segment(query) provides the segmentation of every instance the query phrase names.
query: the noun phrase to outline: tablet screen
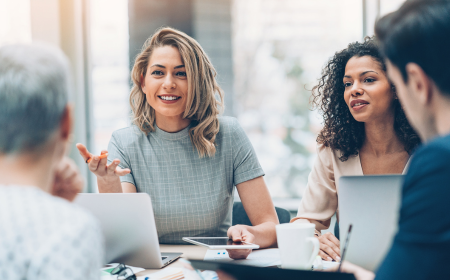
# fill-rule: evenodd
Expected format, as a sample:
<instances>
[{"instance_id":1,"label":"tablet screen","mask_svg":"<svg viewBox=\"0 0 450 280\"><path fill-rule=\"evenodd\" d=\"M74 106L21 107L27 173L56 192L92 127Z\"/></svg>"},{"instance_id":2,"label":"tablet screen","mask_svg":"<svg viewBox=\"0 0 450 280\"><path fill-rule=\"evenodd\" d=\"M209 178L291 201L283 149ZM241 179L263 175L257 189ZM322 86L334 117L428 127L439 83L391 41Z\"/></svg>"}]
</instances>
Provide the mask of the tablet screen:
<instances>
[{"instance_id":1,"label":"tablet screen","mask_svg":"<svg viewBox=\"0 0 450 280\"><path fill-rule=\"evenodd\" d=\"M237 242L233 242L232 240L224 238L212 238L204 239L200 238L196 238L191 240L205 244L209 246L215 246L234 245L248 245L247 243Z\"/></svg>"}]
</instances>

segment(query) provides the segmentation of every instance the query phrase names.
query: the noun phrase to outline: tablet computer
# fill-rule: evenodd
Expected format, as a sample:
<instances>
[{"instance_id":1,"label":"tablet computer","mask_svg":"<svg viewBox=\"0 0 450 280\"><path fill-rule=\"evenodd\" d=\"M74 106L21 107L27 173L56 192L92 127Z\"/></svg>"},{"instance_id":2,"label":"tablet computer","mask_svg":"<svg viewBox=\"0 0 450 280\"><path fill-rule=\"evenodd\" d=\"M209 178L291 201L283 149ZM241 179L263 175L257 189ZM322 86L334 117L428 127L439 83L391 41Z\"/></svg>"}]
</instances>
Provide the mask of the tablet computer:
<instances>
[{"instance_id":1,"label":"tablet computer","mask_svg":"<svg viewBox=\"0 0 450 280\"><path fill-rule=\"evenodd\" d=\"M228 263L208 261L198 260L189 260L193 268L200 270L211 270L215 271L220 270L224 271L238 280L256 279L261 280L285 279L320 280L356 280L354 275L352 274L337 272L313 271L304 270L284 269L268 267L259 267L243 265Z\"/></svg>"},{"instance_id":2,"label":"tablet computer","mask_svg":"<svg viewBox=\"0 0 450 280\"><path fill-rule=\"evenodd\" d=\"M243 242L234 242L227 237L183 237L182 240L196 245L207 247L210 249L259 249L259 245Z\"/></svg>"}]
</instances>

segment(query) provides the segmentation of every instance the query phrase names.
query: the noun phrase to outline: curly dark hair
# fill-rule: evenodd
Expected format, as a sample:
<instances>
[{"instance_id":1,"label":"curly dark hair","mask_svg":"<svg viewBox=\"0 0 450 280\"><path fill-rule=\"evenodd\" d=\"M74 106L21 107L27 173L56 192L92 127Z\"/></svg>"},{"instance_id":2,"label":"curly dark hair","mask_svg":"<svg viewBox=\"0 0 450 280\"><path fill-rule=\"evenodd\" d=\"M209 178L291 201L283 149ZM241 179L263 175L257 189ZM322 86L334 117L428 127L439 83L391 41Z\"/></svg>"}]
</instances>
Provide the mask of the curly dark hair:
<instances>
[{"instance_id":1,"label":"curly dark hair","mask_svg":"<svg viewBox=\"0 0 450 280\"><path fill-rule=\"evenodd\" d=\"M322 76L319 80L319 82L312 90L312 105L322 113L324 120L324 126L317 138L317 142L329 147L334 150L340 150L341 153L340 160L345 161L351 156L356 156L364 143L365 137L364 123L356 121L352 115L344 99L344 90L343 79L347 62L353 57L369 56L379 62L382 69L386 74L386 66L374 37L366 37L364 42L356 42L349 44L347 48L336 53L328 62L322 71ZM395 99L394 103L395 112L394 129L405 149L410 155L420 143L420 139L407 120L403 110L399 101ZM395 86L391 83L392 88L395 93Z\"/></svg>"}]
</instances>

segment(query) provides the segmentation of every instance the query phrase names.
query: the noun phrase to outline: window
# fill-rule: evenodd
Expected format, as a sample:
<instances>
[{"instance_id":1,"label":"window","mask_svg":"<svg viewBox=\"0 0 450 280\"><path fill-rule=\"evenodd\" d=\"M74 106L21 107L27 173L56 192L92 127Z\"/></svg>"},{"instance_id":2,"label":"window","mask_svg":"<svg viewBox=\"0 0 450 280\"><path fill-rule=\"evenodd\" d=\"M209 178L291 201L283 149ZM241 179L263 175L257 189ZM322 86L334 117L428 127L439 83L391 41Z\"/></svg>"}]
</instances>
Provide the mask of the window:
<instances>
[{"instance_id":1,"label":"window","mask_svg":"<svg viewBox=\"0 0 450 280\"><path fill-rule=\"evenodd\" d=\"M18 43L24 43L31 42L31 28L30 5L30 0L18 0L12 1L4 0L0 0L0 46L2 45Z\"/></svg>"}]
</instances>

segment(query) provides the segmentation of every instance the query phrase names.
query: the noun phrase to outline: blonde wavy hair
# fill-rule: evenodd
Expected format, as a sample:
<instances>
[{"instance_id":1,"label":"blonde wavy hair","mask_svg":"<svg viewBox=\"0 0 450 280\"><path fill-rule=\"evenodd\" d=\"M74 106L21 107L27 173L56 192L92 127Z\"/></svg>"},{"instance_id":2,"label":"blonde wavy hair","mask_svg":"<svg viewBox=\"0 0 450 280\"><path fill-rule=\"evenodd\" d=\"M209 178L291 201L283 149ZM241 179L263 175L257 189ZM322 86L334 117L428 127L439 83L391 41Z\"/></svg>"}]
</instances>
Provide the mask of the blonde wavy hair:
<instances>
[{"instance_id":1,"label":"blonde wavy hair","mask_svg":"<svg viewBox=\"0 0 450 280\"><path fill-rule=\"evenodd\" d=\"M223 91L219 86L215 78L217 74L213 66L208 57L198 42L186 34L175 29L166 27L158 30L145 42L141 51L136 57L134 66L131 73L133 84L130 95L130 103L132 111L132 122L142 131L147 134L154 131L155 111L149 104L141 87L141 76L145 77L151 55L155 48L166 46L172 46L177 48L185 65L188 84L188 90L186 106L183 117L191 120L191 127L189 131L190 138L200 157L213 156L216 151L215 142L216 136L219 131L219 126L218 115L223 109Z\"/></svg>"}]
</instances>

